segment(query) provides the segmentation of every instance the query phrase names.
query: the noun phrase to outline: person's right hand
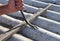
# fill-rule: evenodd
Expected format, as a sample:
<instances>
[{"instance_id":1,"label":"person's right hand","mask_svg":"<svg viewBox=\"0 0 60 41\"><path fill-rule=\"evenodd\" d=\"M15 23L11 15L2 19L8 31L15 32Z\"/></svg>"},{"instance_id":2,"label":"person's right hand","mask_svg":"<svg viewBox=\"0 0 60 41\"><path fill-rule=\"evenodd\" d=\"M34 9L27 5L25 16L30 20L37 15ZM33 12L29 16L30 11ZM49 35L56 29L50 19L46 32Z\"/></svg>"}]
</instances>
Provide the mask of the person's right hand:
<instances>
[{"instance_id":1,"label":"person's right hand","mask_svg":"<svg viewBox=\"0 0 60 41\"><path fill-rule=\"evenodd\" d=\"M9 12L11 13L14 12L21 10L23 10L24 7L23 0L9 0L8 6L7 4L8 8L7 6Z\"/></svg>"}]
</instances>

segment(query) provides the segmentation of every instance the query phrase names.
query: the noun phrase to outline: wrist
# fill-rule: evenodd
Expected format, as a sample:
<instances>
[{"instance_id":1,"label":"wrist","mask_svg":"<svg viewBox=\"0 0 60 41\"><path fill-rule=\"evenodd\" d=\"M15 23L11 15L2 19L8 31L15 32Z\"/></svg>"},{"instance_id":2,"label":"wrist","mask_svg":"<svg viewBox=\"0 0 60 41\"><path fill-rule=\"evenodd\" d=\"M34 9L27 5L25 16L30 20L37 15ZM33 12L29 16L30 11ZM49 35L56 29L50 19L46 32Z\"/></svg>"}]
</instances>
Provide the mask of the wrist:
<instances>
[{"instance_id":1,"label":"wrist","mask_svg":"<svg viewBox=\"0 0 60 41\"><path fill-rule=\"evenodd\" d=\"M6 12L8 13L12 12L11 11L8 5L6 5Z\"/></svg>"},{"instance_id":2,"label":"wrist","mask_svg":"<svg viewBox=\"0 0 60 41\"><path fill-rule=\"evenodd\" d=\"M4 6L0 6L0 15L5 14L9 13L8 12L7 5L2 5Z\"/></svg>"},{"instance_id":3,"label":"wrist","mask_svg":"<svg viewBox=\"0 0 60 41\"><path fill-rule=\"evenodd\" d=\"M8 5L5 5L5 6L6 11L4 12L9 13Z\"/></svg>"}]
</instances>

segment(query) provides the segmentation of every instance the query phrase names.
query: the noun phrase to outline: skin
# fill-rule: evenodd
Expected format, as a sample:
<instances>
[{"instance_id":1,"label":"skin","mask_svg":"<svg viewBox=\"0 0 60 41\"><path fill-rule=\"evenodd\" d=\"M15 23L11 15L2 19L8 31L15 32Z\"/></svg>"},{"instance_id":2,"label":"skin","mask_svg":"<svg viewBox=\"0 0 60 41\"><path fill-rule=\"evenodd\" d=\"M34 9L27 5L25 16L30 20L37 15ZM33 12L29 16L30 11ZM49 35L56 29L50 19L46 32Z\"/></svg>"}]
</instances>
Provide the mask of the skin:
<instances>
[{"instance_id":1,"label":"skin","mask_svg":"<svg viewBox=\"0 0 60 41\"><path fill-rule=\"evenodd\" d=\"M0 15L10 13L16 12L20 10L23 10L24 7L23 0L9 0L8 4L6 5L0 5Z\"/></svg>"}]
</instances>

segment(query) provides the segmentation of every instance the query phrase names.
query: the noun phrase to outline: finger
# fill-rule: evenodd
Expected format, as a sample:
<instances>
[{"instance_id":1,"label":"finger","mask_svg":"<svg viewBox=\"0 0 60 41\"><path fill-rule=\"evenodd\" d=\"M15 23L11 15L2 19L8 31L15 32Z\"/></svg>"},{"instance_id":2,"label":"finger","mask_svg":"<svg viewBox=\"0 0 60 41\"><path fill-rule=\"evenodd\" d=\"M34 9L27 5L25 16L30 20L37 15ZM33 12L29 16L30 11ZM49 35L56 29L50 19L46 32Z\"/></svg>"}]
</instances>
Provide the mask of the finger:
<instances>
[{"instance_id":1,"label":"finger","mask_svg":"<svg viewBox=\"0 0 60 41\"><path fill-rule=\"evenodd\" d=\"M15 5L19 7L23 5L24 7L24 3L17 3L19 4Z\"/></svg>"},{"instance_id":2,"label":"finger","mask_svg":"<svg viewBox=\"0 0 60 41\"><path fill-rule=\"evenodd\" d=\"M19 8L18 7L17 11L23 10L24 8L24 6L23 6Z\"/></svg>"},{"instance_id":3,"label":"finger","mask_svg":"<svg viewBox=\"0 0 60 41\"><path fill-rule=\"evenodd\" d=\"M24 0L19 0L18 2L17 0L15 4L18 5L24 2L22 1Z\"/></svg>"},{"instance_id":4,"label":"finger","mask_svg":"<svg viewBox=\"0 0 60 41\"><path fill-rule=\"evenodd\" d=\"M14 0L17 2L23 2L23 0Z\"/></svg>"},{"instance_id":5,"label":"finger","mask_svg":"<svg viewBox=\"0 0 60 41\"><path fill-rule=\"evenodd\" d=\"M15 0L15 4L19 2L19 0Z\"/></svg>"},{"instance_id":6,"label":"finger","mask_svg":"<svg viewBox=\"0 0 60 41\"><path fill-rule=\"evenodd\" d=\"M18 3L17 3L16 7L17 5L17 7L24 6L24 3L22 2Z\"/></svg>"},{"instance_id":7,"label":"finger","mask_svg":"<svg viewBox=\"0 0 60 41\"><path fill-rule=\"evenodd\" d=\"M24 6L24 4L22 2L20 5L19 3L16 7L18 8Z\"/></svg>"},{"instance_id":8,"label":"finger","mask_svg":"<svg viewBox=\"0 0 60 41\"><path fill-rule=\"evenodd\" d=\"M24 8L24 6L23 6L18 9L19 10L23 10Z\"/></svg>"},{"instance_id":9,"label":"finger","mask_svg":"<svg viewBox=\"0 0 60 41\"><path fill-rule=\"evenodd\" d=\"M19 10L23 8L24 8L24 4L20 4L20 5L15 7Z\"/></svg>"}]
</instances>

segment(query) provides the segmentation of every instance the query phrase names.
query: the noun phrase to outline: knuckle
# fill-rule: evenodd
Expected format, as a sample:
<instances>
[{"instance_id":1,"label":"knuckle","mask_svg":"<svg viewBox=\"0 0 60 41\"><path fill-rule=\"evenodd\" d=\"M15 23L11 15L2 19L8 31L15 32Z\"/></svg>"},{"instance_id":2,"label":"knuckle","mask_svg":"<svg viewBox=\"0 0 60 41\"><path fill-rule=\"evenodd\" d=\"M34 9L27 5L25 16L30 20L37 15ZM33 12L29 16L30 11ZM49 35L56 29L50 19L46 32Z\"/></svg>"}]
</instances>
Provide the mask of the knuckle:
<instances>
[{"instance_id":1,"label":"knuckle","mask_svg":"<svg viewBox=\"0 0 60 41\"><path fill-rule=\"evenodd\" d=\"M25 1L21 0L21 3L25 3L23 2Z\"/></svg>"},{"instance_id":2,"label":"knuckle","mask_svg":"<svg viewBox=\"0 0 60 41\"><path fill-rule=\"evenodd\" d=\"M23 2L23 0L18 1L21 2Z\"/></svg>"},{"instance_id":3,"label":"knuckle","mask_svg":"<svg viewBox=\"0 0 60 41\"><path fill-rule=\"evenodd\" d=\"M25 7L22 7L18 8L18 10L23 10L24 8Z\"/></svg>"},{"instance_id":4,"label":"knuckle","mask_svg":"<svg viewBox=\"0 0 60 41\"><path fill-rule=\"evenodd\" d=\"M22 0L21 0L22 2L24 1Z\"/></svg>"}]
</instances>

